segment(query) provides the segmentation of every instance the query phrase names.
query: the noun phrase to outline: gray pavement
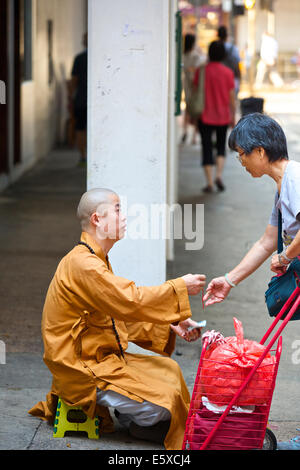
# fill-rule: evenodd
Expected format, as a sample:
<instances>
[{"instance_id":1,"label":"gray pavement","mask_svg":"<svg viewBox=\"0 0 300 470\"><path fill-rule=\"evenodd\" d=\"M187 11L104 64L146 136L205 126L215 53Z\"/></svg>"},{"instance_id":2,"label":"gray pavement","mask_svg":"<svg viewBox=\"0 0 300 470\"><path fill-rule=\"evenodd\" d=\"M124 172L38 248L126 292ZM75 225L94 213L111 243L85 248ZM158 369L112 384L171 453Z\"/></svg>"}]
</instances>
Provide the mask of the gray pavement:
<instances>
[{"instance_id":1,"label":"gray pavement","mask_svg":"<svg viewBox=\"0 0 300 470\"><path fill-rule=\"evenodd\" d=\"M77 153L67 149L57 149L30 171L15 184L0 195L0 217L1 221L0 242L0 266L2 274L0 284L0 339L6 344L6 364L0 364L0 450L53 450L57 449L74 450L95 449L122 450L163 449L157 445L133 439L116 423L116 432L104 435L98 440L69 436L62 439L53 439L51 426L26 413L38 401L43 400L51 385L51 376L42 359L42 344L40 330L41 313L46 290L59 260L77 241L80 234L75 215L78 199L85 188L86 170L77 166ZM266 178L255 180L245 173L232 153L228 153L224 177L227 188L226 192L203 195L201 189L205 184L200 162L200 146L187 143L180 150L179 196L181 203L205 203L205 247L199 252L185 251L185 240L176 240L174 262L168 264L168 278L176 277L189 272L206 273L208 280L231 269L262 233L267 222L273 201L275 186L272 181ZM194 319L207 319L207 330L215 329L225 336L234 335L232 317L236 317L243 322L245 337L259 341L270 323L264 302L264 291L271 275L267 263L231 293L227 301L203 311L200 298L191 298ZM300 322L291 322L283 333L283 351L270 414L270 426L280 441L294 436L300 424L299 387L300 383L299 358L300 354L296 355L295 342L300 340ZM179 339L173 358L181 365L188 387L192 391L200 353L200 342L189 344ZM300 115L276 113L289 139L290 158L300 161L300 142L298 135Z\"/></svg>"}]
</instances>

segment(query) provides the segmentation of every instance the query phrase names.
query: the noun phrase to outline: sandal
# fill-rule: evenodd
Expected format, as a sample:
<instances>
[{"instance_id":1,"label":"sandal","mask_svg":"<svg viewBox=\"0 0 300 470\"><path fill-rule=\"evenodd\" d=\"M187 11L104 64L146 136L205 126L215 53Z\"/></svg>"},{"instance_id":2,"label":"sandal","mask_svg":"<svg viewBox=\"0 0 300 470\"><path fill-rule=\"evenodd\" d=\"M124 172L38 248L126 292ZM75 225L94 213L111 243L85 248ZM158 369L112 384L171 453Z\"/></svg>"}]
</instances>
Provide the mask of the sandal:
<instances>
[{"instance_id":1,"label":"sandal","mask_svg":"<svg viewBox=\"0 0 300 470\"><path fill-rule=\"evenodd\" d=\"M203 187L203 192L208 193L212 193L213 191L213 187L209 185L207 186L204 188Z\"/></svg>"},{"instance_id":2,"label":"sandal","mask_svg":"<svg viewBox=\"0 0 300 470\"><path fill-rule=\"evenodd\" d=\"M221 179L219 178L218 177L215 181L215 183L219 191L224 191L225 189L225 187Z\"/></svg>"}]
</instances>

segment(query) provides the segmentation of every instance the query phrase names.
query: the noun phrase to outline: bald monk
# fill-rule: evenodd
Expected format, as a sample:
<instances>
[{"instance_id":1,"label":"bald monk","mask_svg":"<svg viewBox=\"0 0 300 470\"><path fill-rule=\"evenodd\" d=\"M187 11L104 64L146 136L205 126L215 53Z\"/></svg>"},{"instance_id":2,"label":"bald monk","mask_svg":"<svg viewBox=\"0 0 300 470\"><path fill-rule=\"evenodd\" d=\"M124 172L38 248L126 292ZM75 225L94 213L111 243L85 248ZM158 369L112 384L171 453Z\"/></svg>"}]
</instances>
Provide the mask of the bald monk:
<instances>
[{"instance_id":1,"label":"bald monk","mask_svg":"<svg viewBox=\"0 0 300 470\"><path fill-rule=\"evenodd\" d=\"M128 428L130 435L165 445L166 449L181 449L190 398L182 373L177 363L169 357L174 350L176 334L188 341L194 341L202 335L199 329L188 329L196 324L191 318L189 295L197 295L205 285L206 276L189 274L153 287L137 287L134 282L113 274L107 254L116 242L124 237L127 219L121 213L119 196L109 189L94 189L83 194L77 212L82 230L80 242L62 259L50 284L45 301L42 320L42 332L44 344L44 360L53 375L52 387L45 401L37 403L28 413L53 423L59 396L69 405L81 406L89 417L100 416L100 432L113 432L113 422L108 408L113 408L120 423ZM126 352L129 341L145 349L155 352L160 355L134 354Z\"/></svg>"}]
</instances>

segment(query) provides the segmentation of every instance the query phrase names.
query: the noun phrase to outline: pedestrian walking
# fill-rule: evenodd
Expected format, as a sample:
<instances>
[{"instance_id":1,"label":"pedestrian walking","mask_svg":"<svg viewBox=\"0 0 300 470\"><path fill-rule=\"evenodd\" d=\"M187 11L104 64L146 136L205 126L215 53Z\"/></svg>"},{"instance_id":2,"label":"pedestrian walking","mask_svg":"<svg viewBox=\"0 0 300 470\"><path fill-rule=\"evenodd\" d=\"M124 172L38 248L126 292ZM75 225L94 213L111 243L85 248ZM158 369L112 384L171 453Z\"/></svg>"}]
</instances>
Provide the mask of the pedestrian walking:
<instances>
[{"instance_id":1,"label":"pedestrian walking","mask_svg":"<svg viewBox=\"0 0 300 470\"><path fill-rule=\"evenodd\" d=\"M269 116L258 113L253 113L245 116L241 119L233 130L229 138L229 147L238 153L238 158L242 165L253 178L260 178L265 175L273 179L276 185L275 203L268 223L264 233L248 252L238 265L223 276L215 278L208 284L204 300L206 306L221 302L227 297L231 290L257 270L272 254L277 249L278 241L278 220L282 216L282 236L284 247L281 253L272 256L270 269L277 274L286 272L288 265L300 255L300 163L289 159L285 134L279 124ZM289 442L277 444L279 449L300 449L300 435Z\"/></svg>"},{"instance_id":2,"label":"pedestrian walking","mask_svg":"<svg viewBox=\"0 0 300 470\"><path fill-rule=\"evenodd\" d=\"M213 156L213 147L212 134L216 131L216 144L217 150L215 183L219 191L224 191L225 187L223 180L223 172L225 160L225 149L228 126L234 126L235 122L235 91L234 74L229 68L222 64L225 56L225 45L220 41L213 41L209 47L209 63L205 66L204 75L204 108L198 120L198 126L201 137L202 149L202 163L206 178L207 184L203 191L207 193L211 193L214 187L213 168L215 164ZM199 80L200 72L199 67L195 75L195 84Z\"/></svg>"},{"instance_id":3,"label":"pedestrian walking","mask_svg":"<svg viewBox=\"0 0 300 470\"><path fill-rule=\"evenodd\" d=\"M192 97L192 93L194 78L196 70L200 65L206 61L206 57L205 57L200 49L196 47L196 36L192 34L186 34L184 41L183 68L183 86L184 90L186 107L184 116L184 120L182 142L185 142L187 137L188 126L192 124L193 130L192 143L195 144L196 142L197 128L197 122L194 117L190 111Z\"/></svg>"},{"instance_id":4,"label":"pedestrian walking","mask_svg":"<svg viewBox=\"0 0 300 470\"><path fill-rule=\"evenodd\" d=\"M276 39L272 35L265 31L262 36L260 54L260 59L257 65L257 71L255 85L257 88L261 87L264 81L265 75L268 74L269 79L275 87L279 88L283 86L283 81L277 70L278 52L278 43Z\"/></svg>"},{"instance_id":5,"label":"pedestrian walking","mask_svg":"<svg viewBox=\"0 0 300 470\"><path fill-rule=\"evenodd\" d=\"M220 26L218 29L218 36L219 40L223 42L225 49L226 53L223 62L223 64L230 68L234 72L235 88L236 95L237 97L240 87L241 76L240 63L241 61L239 51L236 45L228 41L228 34L226 26Z\"/></svg>"},{"instance_id":6,"label":"pedestrian walking","mask_svg":"<svg viewBox=\"0 0 300 470\"><path fill-rule=\"evenodd\" d=\"M88 55L87 48L87 34L85 34L83 39L84 51L76 56L74 62L72 70L72 86L71 84L73 99L73 110L75 121L75 125L77 145L80 153L80 164L85 165L87 156L87 59Z\"/></svg>"}]
</instances>

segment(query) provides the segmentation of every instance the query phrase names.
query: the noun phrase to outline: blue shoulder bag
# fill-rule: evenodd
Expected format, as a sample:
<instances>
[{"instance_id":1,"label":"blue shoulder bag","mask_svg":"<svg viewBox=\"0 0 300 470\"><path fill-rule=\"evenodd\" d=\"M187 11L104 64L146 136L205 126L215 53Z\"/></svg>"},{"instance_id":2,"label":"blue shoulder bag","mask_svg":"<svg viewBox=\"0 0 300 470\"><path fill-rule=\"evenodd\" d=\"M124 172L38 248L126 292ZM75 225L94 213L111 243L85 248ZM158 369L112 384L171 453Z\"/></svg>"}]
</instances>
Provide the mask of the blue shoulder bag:
<instances>
[{"instance_id":1,"label":"blue shoulder bag","mask_svg":"<svg viewBox=\"0 0 300 470\"><path fill-rule=\"evenodd\" d=\"M300 260L296 257L290 264L286 272L279 276L272 277L268 285L268 289L265 293L265 299L269 314L272 317L276 317L286 302L300 283ZM281 211L278 211L278 253L282 252L283 247L282 234L282 218ZM300 320L300 306L291 319L292 320ZM284 319L288 311L280 318Z\"/></svg>"}]
</instances>

